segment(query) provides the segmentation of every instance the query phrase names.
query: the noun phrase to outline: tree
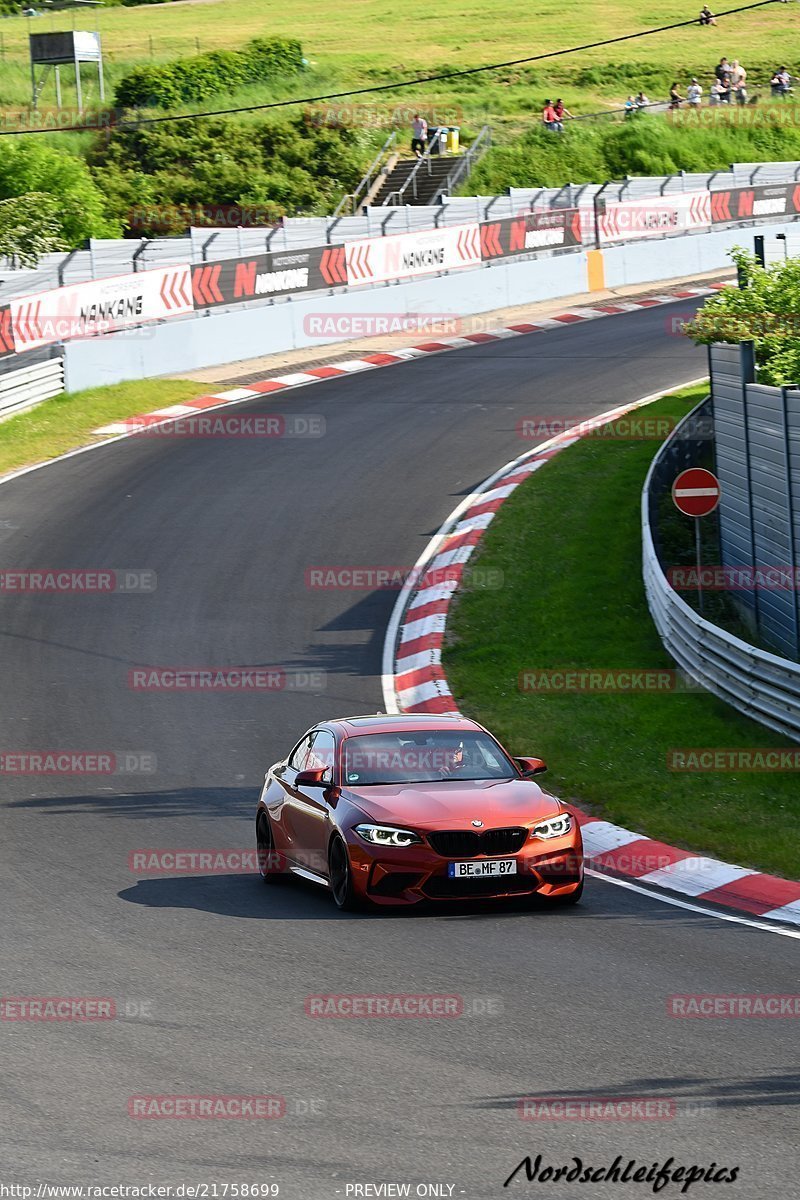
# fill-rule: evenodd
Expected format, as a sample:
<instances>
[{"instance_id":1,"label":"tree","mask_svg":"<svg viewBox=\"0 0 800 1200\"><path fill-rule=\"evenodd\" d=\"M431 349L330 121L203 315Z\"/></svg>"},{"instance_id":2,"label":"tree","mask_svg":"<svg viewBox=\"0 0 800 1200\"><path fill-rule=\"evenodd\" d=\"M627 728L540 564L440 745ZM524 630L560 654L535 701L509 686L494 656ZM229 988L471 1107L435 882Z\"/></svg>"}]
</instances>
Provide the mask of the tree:
<instances>
[{"instance_id":1,"label":"tree","mask_svg":"<svg viewBox=\"0 0 800 1200\"><path fill-rule=\"evenodd\" d=\"M45 193L59 201L56 208L60 231L67 248L79 247L90 237L115 237L121 234L121 225L107 216L105 197L93 180L86 162L75 155L42 143L40 138L1 138L0 143L0 201L32 193Z\"/></svg>"},{"instance_id":2,"label":"tree","mask_svg":"<svg viewBox=\"0 0 800 1200\"><path fill-rule=\"evenodd\" d=\"M59 215L59 203L52 195L40 192L32 192L24 195L0 201L0 256L9 259L14 267L35 267L42 255L68 249L62 230Z\"/></svg>"},{"instance_id":3,"label":"tree","mask_svg":"<svg viewBox=\"0 0 800 1200\"><path fill-rule=\"evenodd\" d=\"M705 303L694 320L684 325L684 331L698 344L753 342L759 383L778 386L800 383L800 259L795 258L767 268L761 267L753 255L737 247L730 254L740 271L740 287L725 289Z\"/></svg>"}]
</instances>

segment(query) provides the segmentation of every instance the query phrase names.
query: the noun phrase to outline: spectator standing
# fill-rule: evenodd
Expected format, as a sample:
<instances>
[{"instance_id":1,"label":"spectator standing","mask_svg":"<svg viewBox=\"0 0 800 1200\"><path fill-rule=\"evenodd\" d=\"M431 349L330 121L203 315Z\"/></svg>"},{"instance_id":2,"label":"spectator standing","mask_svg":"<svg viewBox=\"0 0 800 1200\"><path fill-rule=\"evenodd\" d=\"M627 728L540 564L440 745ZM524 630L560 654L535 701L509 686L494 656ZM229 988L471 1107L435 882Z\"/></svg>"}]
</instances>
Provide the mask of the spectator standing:
<instances>
[{"instance_id":1,"label":"spectator standing","mask_svg":"<svg viewBox=\"0 0 800 1200\"><path fill-rule=\"evenodd\" d=\"M412 131L411 150L419 159L424 154L427 145L428 131L428 125L426 120L418 114L415 114L412 123Z\"/></svg>"},{"instance_id":2,"label":"spectator standing","mask_svg":"<svg viewBox=\"0 0 800 1200\"><path fill-rule=\"evenodd\" d=\"M693 77L687 91L687 100L691 110L696 110L701 106L703 90L696 77Z\"/></svg>"},{"instance_id":3,"label":"spectator standing","mask_svg":"<svg viewBox=\"0 0 800 1200\"><path fill-rule=\"evenodd\" d=\"M706 4L704 5L700 12L699 19L699 23L704 26L711 26L717 24L716 17Z\"/></svg>"}]
</instances>

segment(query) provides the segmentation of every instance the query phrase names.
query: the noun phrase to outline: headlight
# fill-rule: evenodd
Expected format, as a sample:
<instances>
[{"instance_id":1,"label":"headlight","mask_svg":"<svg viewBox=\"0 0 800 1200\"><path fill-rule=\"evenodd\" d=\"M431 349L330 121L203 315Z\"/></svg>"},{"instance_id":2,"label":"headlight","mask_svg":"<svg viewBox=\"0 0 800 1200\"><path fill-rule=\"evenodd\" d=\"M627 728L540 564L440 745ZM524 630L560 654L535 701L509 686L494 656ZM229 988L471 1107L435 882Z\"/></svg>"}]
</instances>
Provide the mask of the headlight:
<instances>
[{"instance_id":1,"label":"headlight","mask_svg":"<svg viewBox=\"0 0 800 1200\"><path fill-rule=\"evenodd\" d=\"M530 833L531 838L545 840L563 836L569 833L573 826L573 817L567 812L545 819L533 826Z\"/></svg>"},{"instance_id":2,"label":"headlight","mask_svg":"<svg viewBox=\"0 0 800 1200\"><path fill-rule=\"evenodd\" d=\"M390 847L404 847L421 843L422 839L415 833L405 829L365 823L355 826L355 831L366 841L373 844Z\"/></svg>"}]
</instances>

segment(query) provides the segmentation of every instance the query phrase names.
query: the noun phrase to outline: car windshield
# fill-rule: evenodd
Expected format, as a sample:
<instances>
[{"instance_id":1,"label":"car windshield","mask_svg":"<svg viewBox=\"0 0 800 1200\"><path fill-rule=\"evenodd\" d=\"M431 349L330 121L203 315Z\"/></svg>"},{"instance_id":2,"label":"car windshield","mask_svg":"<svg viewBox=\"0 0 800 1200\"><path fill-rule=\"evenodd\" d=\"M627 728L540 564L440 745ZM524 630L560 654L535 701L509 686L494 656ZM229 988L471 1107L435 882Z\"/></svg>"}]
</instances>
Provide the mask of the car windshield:
<instances>
[{"instance_id":1,"label":"car windshield","mask_svg":"<svg viewBox=\"0 0 800 1200\"><path fill-rule=\"evenodd\" d=\"M436 730L432 731L415 731L354 736L345 740L343 777L346 785L357 787L381 784L497 779L507 779L518 775L517 768L486 733Z\"/></svg>"}]
</instances>

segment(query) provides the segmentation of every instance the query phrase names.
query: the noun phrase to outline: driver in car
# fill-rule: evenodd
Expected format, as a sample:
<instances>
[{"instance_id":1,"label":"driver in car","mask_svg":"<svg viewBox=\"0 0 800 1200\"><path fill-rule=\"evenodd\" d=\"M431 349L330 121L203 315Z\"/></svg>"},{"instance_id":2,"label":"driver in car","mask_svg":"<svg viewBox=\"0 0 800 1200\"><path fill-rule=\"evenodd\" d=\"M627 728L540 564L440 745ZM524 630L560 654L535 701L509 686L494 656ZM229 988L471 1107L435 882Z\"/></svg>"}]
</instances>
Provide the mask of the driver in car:
<instances>
[{"instance_id":1,"label":"driver in car","mask_svg":"<svg viewBox=\"0 0 800 1200\"><path fill-rule=\"evenodd\" d=\"M466 765L466 757L463 740L450 743L438 751L437 757L439 757L441 763L440 768L442 779L458 777Z\"/></svg>"}]
</instances>

